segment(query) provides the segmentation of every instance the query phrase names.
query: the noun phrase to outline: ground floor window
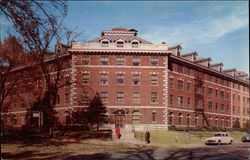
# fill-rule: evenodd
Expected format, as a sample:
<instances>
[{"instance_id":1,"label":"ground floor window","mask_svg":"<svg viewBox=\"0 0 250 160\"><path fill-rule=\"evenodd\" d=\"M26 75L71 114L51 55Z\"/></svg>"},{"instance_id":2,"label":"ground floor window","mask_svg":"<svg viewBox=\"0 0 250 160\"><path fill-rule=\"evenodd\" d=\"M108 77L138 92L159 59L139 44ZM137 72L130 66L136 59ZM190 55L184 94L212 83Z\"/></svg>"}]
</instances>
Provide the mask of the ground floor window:
<instances>
[{"instance_id":1,"label":"ground floor window","mask_svg":"<svg viewBox=\"0 0 250 160\"><path fill-rule=\"evenodd\" d=\"M182 114L180 113L178 117L178 125L182 125Z\"/></svg>"},{"instance_id":2,"label":"ground floor window","mask_svg":"<svg viewBox=\"0 0 250 160\"><path fill-rule=\"evenodd\" d=\"M140 117L141 115L139 111L134 111L132 114L132 123L135 124L139 124L140 122Z\"/></svg>"},{"instance_id":3,"label":"ground floor window","mask_svg":"<svg viewBox=\"0 0 250 160\"><path fill-rule=\"evenodd\" d=\"M187 126L190 126L190 121L191 117L189 113L187 116Z\"/></svg>"},{"instance_id":4,"label":"ground floor window","mask_svg":"<svg viewBox=\"0 0 250 160\"><path fill-rule=\"evenodd\" d=\"M173 125L173 113L172 111L169 115L168 119L168 123L169 125Z\"/></svg>"},{"instance_id":5,"label":"ground floor window","mask_svg":"<svg viewBox=\"0 0 250 160\"><path fill-rule=\"evenodd\" d=\"M156 112L154 110L152 113L152 122L155 122L156 120Z\"/></svg>"}]
</instances>

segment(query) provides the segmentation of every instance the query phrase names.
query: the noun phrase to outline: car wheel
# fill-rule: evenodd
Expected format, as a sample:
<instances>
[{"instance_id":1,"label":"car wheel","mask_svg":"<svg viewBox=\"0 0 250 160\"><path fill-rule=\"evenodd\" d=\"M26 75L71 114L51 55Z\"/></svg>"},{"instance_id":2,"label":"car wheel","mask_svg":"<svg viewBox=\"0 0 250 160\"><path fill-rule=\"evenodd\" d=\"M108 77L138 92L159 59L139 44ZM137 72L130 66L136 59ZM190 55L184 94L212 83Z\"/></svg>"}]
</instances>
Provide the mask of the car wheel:
<instances>
[{"instance_id":1,"label":"car wheel","mask_svg":"<svg viewBox=\"0 0 250 160\"><path fill-rule=\"evenodd\" d=\"M218 141L217 145L221 145L221 140L218 140Z\"/></svg>"},{"instance_id":2,"label":"car wheel","mask_svg":"<svg viewBox=\"0 0 250 160\"><path fill-rule=\"evenodd\" d=\"M232 144L233 143L233 139L232 141L231 139L229 144Z\"/></svg>"}]
</instances>

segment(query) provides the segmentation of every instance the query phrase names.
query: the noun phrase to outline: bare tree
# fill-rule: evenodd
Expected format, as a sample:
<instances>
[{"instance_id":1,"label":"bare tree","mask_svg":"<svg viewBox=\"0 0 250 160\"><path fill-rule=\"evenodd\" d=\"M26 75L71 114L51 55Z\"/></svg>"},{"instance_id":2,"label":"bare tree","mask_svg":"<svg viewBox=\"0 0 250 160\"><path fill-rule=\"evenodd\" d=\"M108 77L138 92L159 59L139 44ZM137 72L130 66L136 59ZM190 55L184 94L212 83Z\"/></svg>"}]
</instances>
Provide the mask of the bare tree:
<instances>
[{"instance_id":1,"label":"bare tree","mask_svg":"<svg viewBox=\"0 0 250 160\"><path fill-rule=\"evenodd\" d=\"M45 89L42 97L38 98L36 104L36 106L31 109L43 112L43 122L45 131L52 133L53 131L55 116L54 105L55 107L57 93L59 88L64 85L59 83L61 76L61 71L64 65L62 60L65 55L69 55L67 49L70 45L71 40L79 36L79 34L68 29L63 27L62 23L67 13L67 6L65 0L51 1L47 1L45 2L32 0L28 1L25 0L21 1L17 1L12 0L8 1L1 1L0 9L12 24L16 31L20 36L22 40L24 45L25 53L31 55L37 69L41 71L43 79L45 80ZM48 51L56 46L54 44L61 44L64 39L66 45L59 45L63 48L59 51L53 52Z\"/></svg>"}]
</instances>

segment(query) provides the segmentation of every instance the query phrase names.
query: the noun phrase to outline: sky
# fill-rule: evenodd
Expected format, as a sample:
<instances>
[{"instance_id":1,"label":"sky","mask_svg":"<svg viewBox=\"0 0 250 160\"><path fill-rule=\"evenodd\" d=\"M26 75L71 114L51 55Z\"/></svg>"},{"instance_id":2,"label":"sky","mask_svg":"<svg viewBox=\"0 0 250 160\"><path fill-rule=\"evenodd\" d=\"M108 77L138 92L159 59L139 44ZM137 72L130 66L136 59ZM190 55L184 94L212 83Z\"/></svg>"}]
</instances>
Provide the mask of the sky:
<instances>
[{"instance_id":1,"label":"sky","mask_svg":"<svg viewBox=\"0 0 250 160\"><path fill-rule=\"evenodd\" d=\"M236 68L240 71L245 71L249 74L249 28L248 1L162 1L68 1L68 14L64 22L68 27L73 28L77 27L76 31L81 32L83 31L83 35L76 40L79 41L87 41L99 37L102 30L110 30L117 27L122 28L138 30L138 37L157 44L162 42L166 42L168 46L173 46L179 44L183 47L182 53L186 53L195 51L200 55L197 57L210 57L213 63L222 62L224 65L223 69ZM9 23L0 16L2 27L7 27ZM1 28L1 36L3 31Z\"/></svg>"}]
</instances>

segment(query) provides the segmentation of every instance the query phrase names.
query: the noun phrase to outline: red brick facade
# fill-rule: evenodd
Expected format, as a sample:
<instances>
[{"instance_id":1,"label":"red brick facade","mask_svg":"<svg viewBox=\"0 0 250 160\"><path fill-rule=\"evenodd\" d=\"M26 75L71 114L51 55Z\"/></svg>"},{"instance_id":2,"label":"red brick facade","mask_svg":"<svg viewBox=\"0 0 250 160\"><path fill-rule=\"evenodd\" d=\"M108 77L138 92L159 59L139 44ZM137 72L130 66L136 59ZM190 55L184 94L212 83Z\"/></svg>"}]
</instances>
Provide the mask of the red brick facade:
<instances>
[{"instance_id":1,"label":"red brick facade","mask_svg":"<svg viewBox=\"0 0 250 160\"><path fill-rule=\"evenodd\" d=\"M60 89L58 95L58 101L55 107L59 121L63 124L67 124L67 119L75 109L87 107L87 102L98 92L101 96L104 103L107 108L110 121L108 125L120 127L130 127L132 126L144 128L167 128L170 126L183 127L210 126L226 128L232 128L236 120L239 119L241 127L245 127L249 116L249 83L246 81L211 68L204 63L197 62L182 58L179 50L180 46L168 48L165 43L156 45L141 39L135 35L137 31L133 30L115 30L113 31L103 31L101 37L95 40L84 43L74 42L69 50L70 56L68 57L69 67L64 69L61 81L71 80L71 84ZM7 98L2 112L2 116L5 124L19 127L25 124L25 114L30 105L22 106L21 102L10 103L10 98ZM196 74L201 74L201 78L202 84L200 88L195 87L196 81ZM27 105L29 99L26 95L25 101ZM201 96L198 100L196 96L196 93Z\"/></svg>"}]
</instances>

